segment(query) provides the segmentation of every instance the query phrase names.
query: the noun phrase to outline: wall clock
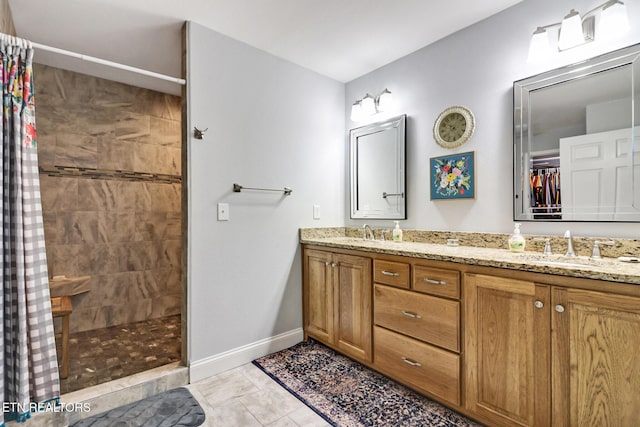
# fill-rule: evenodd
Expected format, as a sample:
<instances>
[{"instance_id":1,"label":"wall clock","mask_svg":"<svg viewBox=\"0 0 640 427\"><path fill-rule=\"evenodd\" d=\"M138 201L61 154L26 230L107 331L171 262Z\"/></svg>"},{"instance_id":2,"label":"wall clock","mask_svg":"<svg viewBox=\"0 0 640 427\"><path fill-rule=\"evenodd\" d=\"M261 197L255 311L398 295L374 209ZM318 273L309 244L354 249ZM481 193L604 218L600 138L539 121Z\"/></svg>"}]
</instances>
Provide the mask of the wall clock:
<instances>
[{"instance_id":1,"label":"wall clock","mask_svg":"<svg viewBox=\"0 0 640 427\"><path fill-rule=\"evenodd\" d=\"M470 139L475 129L475 119L473 113L467 108L460 106L453 106L444 110L436 119L433 130L434 139L439 145L445 148L452 148L459 147Z\"/></svg>"}]
</instances>

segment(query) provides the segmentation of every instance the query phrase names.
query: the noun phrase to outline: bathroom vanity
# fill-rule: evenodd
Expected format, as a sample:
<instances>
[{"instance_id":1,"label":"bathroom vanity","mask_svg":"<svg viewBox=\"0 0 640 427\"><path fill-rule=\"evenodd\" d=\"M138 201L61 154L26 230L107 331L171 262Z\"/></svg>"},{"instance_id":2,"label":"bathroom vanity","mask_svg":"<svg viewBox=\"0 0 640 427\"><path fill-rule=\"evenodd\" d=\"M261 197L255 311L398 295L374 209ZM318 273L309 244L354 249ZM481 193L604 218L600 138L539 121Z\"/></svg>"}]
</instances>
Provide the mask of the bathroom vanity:
<instances>
[{"instance_id":1,"label":"bathroom vanity","mask_svg":"<svg viewBox=\"0 0 640 427\"><path fill-rule=\"evenodd\" d=\"M489 425L524 426L633 425L640 410L640 289L640 265L619 263L616 259L590 260L580 256L571 262L556 256L546 257L536 253L511 253L507 250L428 243L376 241L342 235L300 233L303 246L304 304L304 326L305 334L429 397Z\"/></svg>"}]
</instances>

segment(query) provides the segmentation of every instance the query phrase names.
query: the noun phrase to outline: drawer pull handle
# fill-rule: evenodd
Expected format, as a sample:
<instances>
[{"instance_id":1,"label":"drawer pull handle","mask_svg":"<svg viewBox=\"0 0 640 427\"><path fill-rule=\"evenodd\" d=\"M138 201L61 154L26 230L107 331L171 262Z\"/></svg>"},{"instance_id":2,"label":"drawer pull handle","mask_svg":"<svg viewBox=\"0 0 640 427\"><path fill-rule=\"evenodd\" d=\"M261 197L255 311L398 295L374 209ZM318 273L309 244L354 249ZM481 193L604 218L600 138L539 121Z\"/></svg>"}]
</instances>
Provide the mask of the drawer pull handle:
<instances>
[{"instance_id":1,"label":"drawer pull handle","mask_svg":"<svg viewBox=\"0 0 640 427\"><path fill-rule=\"evenodd\" d=\"M422 365L421 363L413 361L403 356L402 359L403 362L411 366L417 367L421 367Z\"/></svg>"},{"instance_id":2,"label":"drawer pull handle","mask_svg":"<svg viewBox=\"0 0 640 427\"><path fill-rule=\"evenodd\" d=\"M435 280L427 278L422 279L429 284L442 285L446 285L447 283L446 281L440 280Z\"/></svg>"},{"instance_id":3,"label":"drawer pull handle","mask_svg":"<svg viewBox=\"0 0 640 427\"><path fill-rule=\"evenodd\" d=\"M382 274L388 276L399 277L400 275L401 274L393 272L382 270Z\"/></svg>"},{"instance_id":4,"label":"drawer pull handle","mask_svg":"<svg viewBox=\"0 0 640 427\"><path fill-rule=\"evenodd\" d=\"M411 312L410 312L403 310L402 313L404 316L416 319L421 319L422 317L421 315Z\"/></svg>"}]
</instances>

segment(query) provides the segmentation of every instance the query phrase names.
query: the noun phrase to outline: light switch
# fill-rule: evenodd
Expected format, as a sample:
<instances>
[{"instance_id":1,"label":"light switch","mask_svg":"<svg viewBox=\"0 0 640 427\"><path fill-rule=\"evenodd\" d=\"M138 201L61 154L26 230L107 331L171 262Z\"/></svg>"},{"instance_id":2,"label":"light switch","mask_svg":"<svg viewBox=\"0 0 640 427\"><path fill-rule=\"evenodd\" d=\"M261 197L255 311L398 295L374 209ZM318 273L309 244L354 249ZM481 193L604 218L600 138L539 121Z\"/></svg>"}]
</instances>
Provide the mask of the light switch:
<instances>
[{"instance_id":1,"label":"light switch","mask_svg":"<svg viewBox=\"0 0 640 427\"><path fill-rule=\"evenodd\" d=\"M229 204L227 203L218 203L217 208L218 206L218 221L228 221L229 219Z\"/></svg>"},{"instance_id":2,"label":"light switch","mask_svg":"<svg viewBox=\"0 0 640 427\"><path fill-rule=\"evenodd\" d=\"M314 206L313 204L313 219L318 220L316 219L320 219L320 205L315 204Z\"/></svg>"}]
</instances>

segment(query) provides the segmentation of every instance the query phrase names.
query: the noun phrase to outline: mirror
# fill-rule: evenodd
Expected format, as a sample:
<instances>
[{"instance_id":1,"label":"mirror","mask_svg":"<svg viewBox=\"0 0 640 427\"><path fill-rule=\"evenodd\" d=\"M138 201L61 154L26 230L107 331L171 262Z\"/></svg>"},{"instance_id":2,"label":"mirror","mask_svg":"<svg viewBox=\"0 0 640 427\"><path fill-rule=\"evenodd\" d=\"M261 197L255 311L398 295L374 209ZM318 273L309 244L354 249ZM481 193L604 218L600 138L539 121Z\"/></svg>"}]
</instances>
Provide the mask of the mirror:
<instances>
[{"instance_id":1,"label":"mirror","mask_svg":"<svg viewBox=\"0 0 640 427\"><path fill-rule=\"evenodd\" d=\"M639 100L640 70L640 45L636 45L515 82L513 87L514 101L514 221L612 221L633 222L640 221L640 146L639 142L640 108L634 108L635 100Z\"/></svg>"},{"instance_id":2,"label":"mirror","mask_svg":"<svg viewBox=\"0 0 640 427\"><path fill-rule=\"evenodd\" d=\"M406 219L405 158L405 130L406 114L383 121L350 130L350 149L351 219Z\"/></svg>"}]
</instances>

